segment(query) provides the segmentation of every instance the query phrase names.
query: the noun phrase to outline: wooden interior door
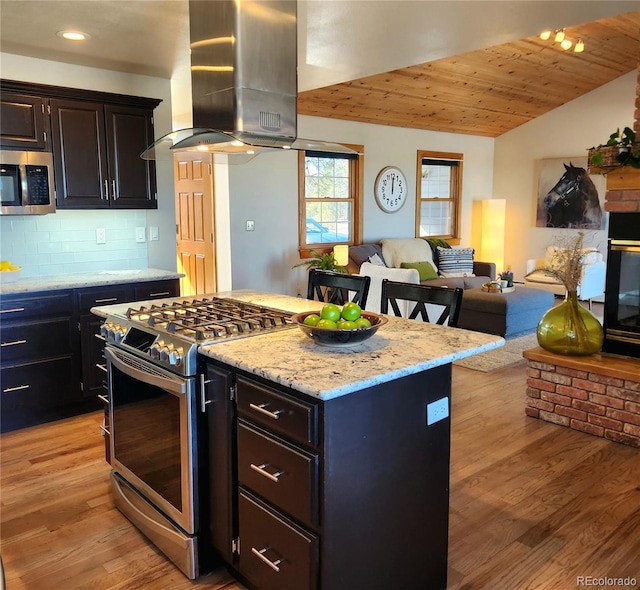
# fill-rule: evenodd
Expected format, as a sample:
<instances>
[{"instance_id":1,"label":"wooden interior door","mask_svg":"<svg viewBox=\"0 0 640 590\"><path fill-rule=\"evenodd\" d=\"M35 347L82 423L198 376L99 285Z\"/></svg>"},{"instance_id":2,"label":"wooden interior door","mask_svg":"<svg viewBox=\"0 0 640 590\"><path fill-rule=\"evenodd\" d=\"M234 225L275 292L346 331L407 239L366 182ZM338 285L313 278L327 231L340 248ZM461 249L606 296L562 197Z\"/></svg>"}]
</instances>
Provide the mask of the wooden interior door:
<instances>
[{"instance_id":1,"label":"wooden interior door","mask_svg":"<svg viewBox=\"0 0 640 590\"><path fill-rule=\"evenodd\" d=\"M195 153L182 153L175 156L175 175L178 270L186 275L181 281L181 296L211 293L216 291L216 268L215 264L213 167L210 155Z\"/></svg>"}]
</instances>

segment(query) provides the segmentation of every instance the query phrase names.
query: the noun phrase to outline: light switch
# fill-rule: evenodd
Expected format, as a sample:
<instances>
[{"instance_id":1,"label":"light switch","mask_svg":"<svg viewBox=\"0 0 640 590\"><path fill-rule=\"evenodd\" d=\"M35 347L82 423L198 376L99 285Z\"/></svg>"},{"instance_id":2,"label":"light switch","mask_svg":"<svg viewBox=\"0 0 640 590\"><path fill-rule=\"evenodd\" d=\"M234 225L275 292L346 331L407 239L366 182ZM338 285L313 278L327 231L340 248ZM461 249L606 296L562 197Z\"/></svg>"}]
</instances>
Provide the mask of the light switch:
<instances>
[{"instance_id":1,"label":"light switch","mask_svg":"<svg viewBox=\"0 0 640 590\"><path fill-rule=\"evenodd\" d=\"M149 240L152 241L158 241L159 239L159 231L157 226L150 226L149 231Z\"/></svg>"},{"instance_id":2,"label":"light switch","mask_svg":"<svg viewBox=\"0 0 640 590\"><path fill-rule=\"evenodd\" d=\"M247 220L246 223L246 231L254 231L255 229L255 221L251 220Z\"/></svg>"},{"instance_id":3,"label":"light switch","mask_svg":"<svg viewBox=\"0 0 640 590\"><path fill-rule=\"evenodd\" d=\"M96 231L96 243L99 244L105 244L106 242L106 229L104 228L97 228Z\"/></svg>"},{"instance_id":4,"label":"light switch","mask_svg":"<svg viewBox=\"0 0 640 590\"><path fill-rule=\"evenodd\" d=\"M145 228L146 227L136 227L136 242L139 243L143 243L146 241Z\"/></svg>"}]
</instances>

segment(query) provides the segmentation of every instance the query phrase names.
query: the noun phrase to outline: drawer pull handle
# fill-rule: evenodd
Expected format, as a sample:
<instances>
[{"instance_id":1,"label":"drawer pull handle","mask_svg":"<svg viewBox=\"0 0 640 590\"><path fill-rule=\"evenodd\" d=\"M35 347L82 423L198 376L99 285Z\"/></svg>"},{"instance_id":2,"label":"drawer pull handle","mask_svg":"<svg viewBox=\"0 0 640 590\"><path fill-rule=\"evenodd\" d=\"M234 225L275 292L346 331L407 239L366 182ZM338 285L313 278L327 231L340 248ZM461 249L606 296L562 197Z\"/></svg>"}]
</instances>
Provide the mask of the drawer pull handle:
<instances>
[{"instance_id":1,"label":"drawer pull handle","mask_svg":"<svg viewBox=\"0 0 640 590\"><path fill-rule=\"evenodd\" d=\"M267 472L265 468L270 464L266 463L258 466L252 463L250 465L251 469L259 473L272 481L279 483L279 477L285 473L284 471L280 471L273 474Z\"/></svg>"},{"instance_id":2,"label":"drawer pull handle","mask_svg":"<svg viewBox=\"0 0 640 590\"><path fill-rule=\"evenodd\" d=\"M98 399L99 399L105 403L105 404L109 404L109 401L107 397L103 395L97 395Z\"/></svg>"},{"instance_id":3,"label":"drawer pull handle","mask_svg":"<svg viewBox=\"0 0 640 590\"><path fill-rule=\"evenodd\" d=\"M3 389L3 393L6 393L29 389L30 386L27 384L23 385L17 386Z\"/></svg>"},{"instance_id":4,"label":"drawer pull handle","mask_svg":"<svg viewBox=\"0 0 640 590\"><path fill-rule=\"evenodd\" d=\"M23 307L19 307L21 308L15 308L3 310L0 310L0 313L17 313L25 311L25 308Z\"/></svg>"},{"instance_id":5,"label":"drawer pull handle","mask_svg":"<svg viewBox=\"0 0 640 590\"><path fill-rule=\"evenodd\" d=\"M22 340L18 340L9 342L1 343L0 346L1 347L11 346L24 344L28 343L26 339L20 339Z\"/></svg>"},{"instance_id":6,"label":"drawer pull handle","mask_svg":"<svg viewBox=\"0 0 640 590\"><path fill-rule=\"evenodd\" d=\"M96 305L98 303L106 303L118 301L118 297L112 297L108 298L96 299L95 301Z\"/></svg>"},{"instance_id":7,"label":"drawer pull handle","mask_svg":"<svg viewBox=\"0 0 640 590\"><path fill-rule=\"evenodd\" d=\"M270 567L276 572L279 573L281 569L277 566L282 562L282 559L278 559L274 563L262 554L268 550L268 548L264 548L260 550L258 550L253 547L251 549L253 554L257 556L261 560Z\"/></svg>"},{"instance_id":8,"label":"drawer pull handle","mask_svg":"<svg viewBox=\"0 0 640 590\"><path fill-rule=\"evenodd\" d=\"M171 294L167 291L163 292L150 293L149 296L150 297L159 297L168 296Z\"/></svg>"},{"instance_id":9,"label":"drawer pull handle","mask_svg":"<svg viewBox=\"0 0 640 590\"><path fill-rule=\"evenodd\" d=\"M267 404L263 404L257 405L250 402L249 407L252 409L272 418L278 420L280 415L284 410L276 410L274 413L266 409Z\"/></svg>"},{"instance_id":10,"label":"drawer pull handle","mask_svg":"<svg viewBox=\"0 0 640 590\"><path fill-rule=\"evenodd\" d=\"M105 426L101 425L99 425L99 427L101 431L101 435L104 436L110 436L110 432Z\"/></svg>"},{"instance_id":11,"label":"drawer pull handle","mask_svg":"<svg viewBox=\"0 0 640 590\"><path fill-rule=\"evenodd\" d=\"M96 363L96 367L101 370L107 373L107 371L106 364L102 364Z\"/></svg>"}]
</instances>

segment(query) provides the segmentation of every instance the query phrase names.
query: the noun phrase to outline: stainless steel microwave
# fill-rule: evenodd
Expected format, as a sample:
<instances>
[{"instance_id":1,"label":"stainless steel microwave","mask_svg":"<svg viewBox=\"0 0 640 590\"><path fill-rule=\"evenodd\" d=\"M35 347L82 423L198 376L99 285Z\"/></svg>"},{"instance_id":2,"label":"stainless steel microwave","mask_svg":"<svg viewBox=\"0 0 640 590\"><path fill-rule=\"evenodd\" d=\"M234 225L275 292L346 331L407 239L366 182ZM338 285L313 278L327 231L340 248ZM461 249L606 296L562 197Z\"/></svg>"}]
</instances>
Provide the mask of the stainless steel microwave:
<instances>
[{"instance_id":1,"label":"stainless steel microwave","mask_svg":"<svg viewBox=\"0 0 640 590\"><path fill-rule=\"evenodd\" d=\"M0 214L5 215L45 214L55 212L55 196L52 154L47 152L17 151L0 150Z\"/></svg>"}]
</instances>

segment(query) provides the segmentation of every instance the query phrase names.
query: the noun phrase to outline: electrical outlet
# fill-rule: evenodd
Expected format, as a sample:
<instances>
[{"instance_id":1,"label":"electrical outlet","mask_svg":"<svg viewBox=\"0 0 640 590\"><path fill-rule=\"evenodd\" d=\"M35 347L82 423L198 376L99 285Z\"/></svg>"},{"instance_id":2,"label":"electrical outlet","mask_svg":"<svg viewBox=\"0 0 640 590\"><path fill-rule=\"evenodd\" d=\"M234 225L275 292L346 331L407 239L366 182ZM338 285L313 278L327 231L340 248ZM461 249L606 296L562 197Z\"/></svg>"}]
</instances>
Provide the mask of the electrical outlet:
<instances>
[{"instance_id":1,"label":"electrical outlet","mask_svg":"<svg viewBox=\"0 0 640 590\"><path fill-rule=\"evenodd\" d=\"M427 425L431 425L437 422L449 417L449 408L448 399L449 398L445 397L427 404Z\"/></svg>"},{"instance_id":2,"label":"electrical outlet","mask_svg":"<svg viewBox=\"0 0 640 590\"><path fill-rule=\"evenodd\" d=\"M251 220L247 220L246 223L246 231L254 231L255 229L255 221Z\"/></svg>"},{"instance_id":3,"label":"electrical outlet","mask_svg":"<svg viewBox=\"0 0 640 590\"><path fill-rule=\"evenodd\" d=\"M136 227L135 241L138 243L144 243L146 240L146 232L145 227Z\"/></svg>"},{"instance_id":4,"label":"electrical outlet","mask_svg":"<svg viewBox=\"0 0 640 590\"><path fill-rule=\"evenodd\" d=\"M106 242L106 229L104 228L97 228L96 231L96 243L99 244L105 244Z\"/></svg>"},{"instance_id":5,"label":"electrical outlet","mask_svg":"<svg viewBox=\"0 0 640 590\"><path fill-rule=\"evenodd\" d=\"M149 231L149 240L152 241L158 241L159 239L159 228L156 226L150 226Z\"/></svg>"}]
</instances>

